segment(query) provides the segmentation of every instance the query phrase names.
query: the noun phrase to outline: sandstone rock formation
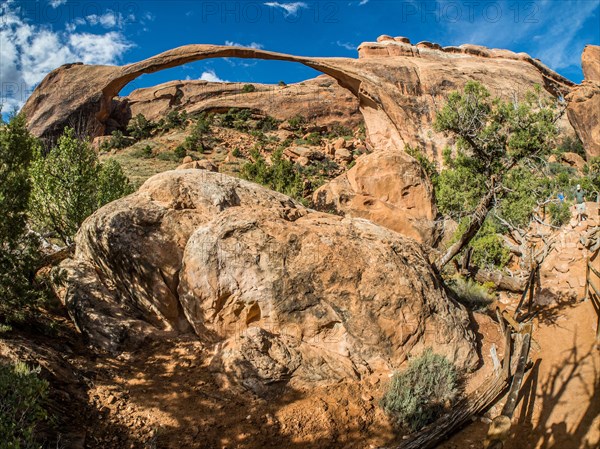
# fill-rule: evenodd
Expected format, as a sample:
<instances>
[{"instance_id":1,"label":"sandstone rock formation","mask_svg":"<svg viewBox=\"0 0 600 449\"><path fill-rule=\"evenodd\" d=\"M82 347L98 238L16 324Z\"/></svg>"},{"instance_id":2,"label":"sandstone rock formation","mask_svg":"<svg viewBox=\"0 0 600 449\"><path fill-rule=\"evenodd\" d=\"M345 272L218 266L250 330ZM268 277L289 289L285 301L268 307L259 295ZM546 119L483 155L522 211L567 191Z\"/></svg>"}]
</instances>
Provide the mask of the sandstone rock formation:
<instances>
[{"instance_id":1,"label":"sandstone rock formation","mask_svg":"<svg viewBox=\"0 0 600 449\"><path fill-rule=\"evenodd\" d=\"M529 56L504 50L489 50L478 46L444 47L424 43L412 45L405 40L382 37L378 43L364 43L359 48L360 59L342 58L319 58L301 57L253 49L207 45L189 45L173 49L140 62L122 66L94 66L79 64L69 64L54 70L43 80L30 97L23 109L28 118L30 130L38 136L57 134L66 124L87 121L92 133L101 135L117 103L112 101L124 86L141 75L203 59L222 57L252 58L298 62L329 75L358 98L360 108L365 120L368 136L374 149L403 149L406 144L422 148L434 158L438 158L447 140L442 136L434 134L431 127L435 112L448 92L461 88L467 80L479 80L495 94L508 98L522 95L536 84L543 86L550 96L566 95L573 84Z\"/></svg>"},{"instance_id":2,"label":"sandstone rock formation","mask_svg":"<svg viewBox=\"0 0 600 449\"><path fill-rule=\"evenodd\" d=\"M313 199L318 209L326 211L335 211L350 217L361 217L432 246L437 236L434 221L437 215L432 188L418 162L404 152L387 150L364 155L357 159L355 166L345 173L322 187L315 192Z\"/></svg>"},{"instance_id":3,"label":"sandstone rock formation","mask_svg":"<svg viewBox=\"0 0 600 449\"><path fill-rule=\"evenodd\" d=\"M600 46L587 45L582 55L582 65L585 78L581 85L575 87L567 97L568 103L568 117L584 146L588 160L593 157L600 156Z\"/></svg>"},{"instance_id":4,"label":"sandstone rock formation","mask_svg":"<svg viewBox=\"0 0 600 449\"><path fill-rule=\"evenodd\" d=\"M589 81L593 81L600 82L600 46L596 45L587 45L584 50L582 54L582 67L584 75L585 80Z\"/></svg>"},{"instance_id":5,"label":"sandstone rock formation","mask_svg":"<svg viewBox=\"0 0 600 449\"><path fill-rule=\"evenodd\" d=\"M358 99L347 90L340 87L335 80L328 76L323 75L314 79L284 86L260 84L252 84L255 90L251 92L243 92L244 83L216 83L197 80L181 81L173 81L149 88L137 89L125 97L119 97L111 115L120 126L127 123L130 118L142 113L149 120L157 121L162 118L173 108L186 111L190 114L206 111L223 112L233 108L245 108L274 117L279 120L287 120L298 115L308 118L311 123L323 126L330 126L335 123L341 123L348 127L353 128L363 120L359 110Z\"/></svg>"},{"instance_id":6,"label":"sandstone rock formation","mask_svg":"<svg viewBox=\"0 0 600 449\"><path fill-rule=\"evenodd\" d=\"M411 353L432 345L463 368L474 368L478 359L466 311L447 297L418 243L365 220L339 217L312 211L286 197L249 182L203 170L177 170L153 176L136 193L103 207L86 220L77 236L77 250L74 258L63 263L68 280L60 295L81 331L98 344L113 351L162 331L173 334L193 332L215 351L214 364L232 372L258 393L266 383L293 379L302 382L332 381L342 378L359 378L368 372L395 368Z\"/></svg>"},{"instance_id":7,"label":"sandstone rock formation","mask_svg":"<svg viewBox=\"0 0 600 449\"><path fill-rule=\"evenodd\" d=\"M383 36L375 43L364 43L359 48L359 59L300 57L253 49L204 45L190 45L174 49L140 62L121 67L93 66L73 64L60 67L47 76L33 93L24 108L31 130L38 135L51 135L60 131L65 124L88 122L93 133L100 134L110 128L112 119L122 123L131 115L142 112L150 118L157 117L169 108L185 109L191 112L236 106L256 108L280 118L302 109L304 94L317 92L323 97L302 112L319 116L326 122L335 119L338 112L341 117L356 117L353 112L358 104L365 121L369 147L373 151L403 151L406 145L422 149L433 159L441 160L442 149L449 143L448 138L433 131L432 125L436 112L449 92L460 88L469 80L479 80L495 95L510 98L521 96L537 84L544 87L549 96L565 95L574 84L527 55L469 45L442 48L438 45L427 43L411 45L408 39ZM287 89L258 87L256 92L240 95L240 84L206 84L199 82L175 82L133 92L127 99L113 100L122 88L140 75L198 60L218 57L255 58L298 62L320 71L335 79L349 94L331 86L330 79L321 77L308 82L290 100ZM334 204L336 210L355 216L367 217L422 241L431 242L434 236L431 226L433 211L430 192L417 201L418 193L387 200L378 182L366 182L341 189L344 182L342 178L329 188L324 204ZM398 189L415 184L415 167L404 157L386 158L389 172L385 188L394 182L400 183ZM355 156L346 147L333 148L333 155L337 160L348 162ZM410 167L411 173L403 180L392 181L391 172L403 177L403 170ZM354 199L343 208L335 192ZM266 105L264 101L269 89L277 94ZM431 190L426 179L419 183L425 193ZM290 105L290 112L283 112L282 104ZM299 158L299 163L308 164L308 158ZM219 101L209 98L214 94L219 94ZM351 100L350 93L358 99Z\"/></svg>"}]
</instances>

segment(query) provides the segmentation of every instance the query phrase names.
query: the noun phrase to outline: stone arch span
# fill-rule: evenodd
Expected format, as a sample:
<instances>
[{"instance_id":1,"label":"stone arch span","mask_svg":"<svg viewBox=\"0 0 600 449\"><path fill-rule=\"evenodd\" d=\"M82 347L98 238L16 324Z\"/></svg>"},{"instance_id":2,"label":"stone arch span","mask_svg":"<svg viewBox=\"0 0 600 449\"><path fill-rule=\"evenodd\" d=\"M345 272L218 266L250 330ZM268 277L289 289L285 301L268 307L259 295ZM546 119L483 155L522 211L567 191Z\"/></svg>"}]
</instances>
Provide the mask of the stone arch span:
<instances>
[{"instance_id":1,"label":"stone arch span","mask_svg":"<svg viewBox=\"0 0 600 449\"><path fill-rule=\"evenodd\" d=\"M83 120L90 135L99 135L104 129L104 123L110 115L113 98L130 82L142 75L205 59L231 57L249 59L277 60L300 63L330 76L356 96L364 118L369 140L375 149L404 149L405 144L422 147L434 157L445 142L431 138L431 125L440 101L448 92L461 87L467 81L473 79L480 81L494 93L512 98L515 93L524 93L536 84L543 85L550 95L571 90L572 83L526 55L499 50L483 50L472 46L440 47L425 43L413 45L404 41L385 40L377 43L364 43L359 48L360 58L339 58L307 57L241 47L193 44L172 49L139 62L121 66L84 65L80 63L63 65L46 76L27 101L23 109L28 121L29 129L37 136L48 137L57 136L66 125L76 126Z\"/></svg>"},{"instance_id":2,"label":"stone arch span","mask_svg":"<svg viewBox=\"0 0 600 449\"><path fill-rule=\"evenodd\" d=\"M94 66L77 63L64 65L50 73L35 90L22 110L27 115L30 131L39 136L52 135L61 131L64 126L85 116L86 120L96 122L91 125L92 134L97 134L102 131L104 121L109 117L112 99L128 84L143 74L152 73L197 61L214 58L234 58L276 60L300 63L332 77L342 86L361 99L361 104L373 103L365 92L361 92L362 76L348 69L355 60L344 58L312 58L247 48L210 45L186 45L162 53L139 62L121 66Z\"/></svg>"}]
</instances>

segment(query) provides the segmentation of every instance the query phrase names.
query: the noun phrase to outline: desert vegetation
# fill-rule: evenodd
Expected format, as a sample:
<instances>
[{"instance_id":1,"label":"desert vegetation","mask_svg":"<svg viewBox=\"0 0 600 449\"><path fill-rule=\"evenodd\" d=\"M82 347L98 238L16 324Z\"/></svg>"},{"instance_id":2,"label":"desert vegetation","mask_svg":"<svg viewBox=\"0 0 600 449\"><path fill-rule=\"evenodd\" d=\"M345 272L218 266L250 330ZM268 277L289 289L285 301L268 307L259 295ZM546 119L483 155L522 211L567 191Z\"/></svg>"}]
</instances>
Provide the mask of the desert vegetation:
<instances>
[{"instance_id":1,"label":"desert vegetation","mask_svg":"<svg viewBox=\"0 0 600 449\"><path fill-rule=\"evenodd\" d=\"M455 149L446 148L443 155L443 171L416 149L408 147L407 152L417 159L434 186L437 208L443 215L457 221L459 225L448 251L440 261L441 267L459 252L468 249L472 251L471 260L478 267L489 269L504 268L508 263L512 255L501 236L517 229L523 232L532 222L547 219L552 226L559 227L568 222L575 188L578 184L589 193L592 201L599 190L597 159L591 159L585 166L582 175L554 160L567 150L579 151L581 144L575 137L558 138L557 118L561 112L561 105L540 99L540 89L530 92L522 103L511 103L493 99L483 86L474 82L468 82L463 92L453 94L438 115L435 124L438 130L456 136L457 144ZM557 196L562 193L565 198L564 202Z\"/></svg>"},{"instance_id":2,"label":"desert vegetation","mask_svg":"<svg viewBox=\"0 0 600 449\"><path fill-rule=\"evenodd\" d=\"M409 361L405 371L395 372L381 401L381 406L399 426L404 427L411 431L416 431L433 422L452 406L459 396L460 392L460 375L452 363L442 356L434 353L432 349L428 348L419 356Z\"/></svg>"},{"instance_id":3,"label":"desert vegetation","mask_svg":"<svg viewBox=\"0 0 600 449\"><path fill-rule=\"evenodd\" d=\"M41 447L36 434L39 428L49 420L48 403L48 383L39 377L39 369L32 369L22 362L11 365L0 364L0 434L2 438L1 448L11 448L34 449Z\"/></svg>"},{"instance_id":4,"label":"desert vegetation","mask_svg":"<svg viewBox=\"0 0 600 449\"><path fill-rule=\"evenodd\" d=\"M15 115L6 123L0 124L0 207L4 215L0 226L0 333L10 332L13 326L40 326L36 322L42 318L42 309L52 295L48 287L48 273L37 272L44 265L45 247L56 248L56 244L69 245L83 220L101 206L131 192L131 186L118 163L110 159L101 164L88 142L76 137L73 129L67 128L56 144L47 149L28 132L23 115ZM40 369L29 367L23 362L12 364L0 363L0 448L39 448L40 442L37 433L41 425L51 425L51 415L48 400L48 383L39 377Z\"/></svg>"}]
</instances>

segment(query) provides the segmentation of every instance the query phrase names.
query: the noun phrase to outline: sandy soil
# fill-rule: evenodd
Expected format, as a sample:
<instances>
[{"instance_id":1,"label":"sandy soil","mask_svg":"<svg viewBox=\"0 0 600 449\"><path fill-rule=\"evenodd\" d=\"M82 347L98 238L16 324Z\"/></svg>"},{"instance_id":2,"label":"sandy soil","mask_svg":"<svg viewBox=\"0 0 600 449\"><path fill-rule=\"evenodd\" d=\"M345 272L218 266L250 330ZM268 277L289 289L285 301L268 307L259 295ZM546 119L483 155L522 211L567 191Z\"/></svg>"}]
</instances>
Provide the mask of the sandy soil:
<instances>
[{"instance_id":1,"label":"sandy soil","mask_svg":"<svg viewBox=\"0 0 600 449\"><path fill-rule=\"evenodd\" d=\"M519 402L514 416L511 434L505 443L505 449L596 449L600 447L600 350L595 340L597 321L597 315L590 301L558 304L545 307L534 321L533 343L531 354L533 365L526 375L522 388ZM481 448L488 426L484 418L471 425L440 446L441 449ZM502 405L502 401L485 415L493 418L498 415ZM507 307L514 310L515 300Z\"/></svg>"},{"instance_id":2,"label":"sandy soil","mask_svg":"<svg viewBox=\"0 0 600 449\"><path fill-rule=\"evenodd\" d=\"M154 343L136 352L115 356L104 354L85 346L67 318L61 317L60 333L49 338L36 333L7 336L0 340L0 356L25 359L42 365L53 385L52 398L57 405L55 412L62 433L59 447L116 449L129 448L216 448L220 449L297 448L361 448L392 447L402 441L378 406L389 376L376 373L356 384L344 382L313 389L290 385L273 385L268 397L257 397L235 384L224 374L211 367L212 352L192 337ZM600 447L600 353L595 345L596 314L590 302L559 304L544 308L535 320L534 341L531 356L534 362L525 379L511 434L505 445L506 449L594 449ZM490 349L493 344L500 350L503 344L497 325L485 315L474 314L484 365L468 379L466 392L479 385L492 371ZM500 413L501 402L440 447L444 449L482 448L489 420Z\"/></svg>"}]
</instances>

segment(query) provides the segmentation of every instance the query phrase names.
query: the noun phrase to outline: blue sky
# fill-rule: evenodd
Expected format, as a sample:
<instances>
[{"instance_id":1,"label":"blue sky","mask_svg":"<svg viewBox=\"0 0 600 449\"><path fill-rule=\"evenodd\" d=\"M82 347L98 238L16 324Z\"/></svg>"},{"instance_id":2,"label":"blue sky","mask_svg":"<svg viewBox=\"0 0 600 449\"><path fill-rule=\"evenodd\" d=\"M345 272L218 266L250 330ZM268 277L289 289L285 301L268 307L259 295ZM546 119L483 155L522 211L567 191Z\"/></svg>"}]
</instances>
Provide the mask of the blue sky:
<instances>
[{"instance_id":1,"label":"blue sky","mask_svg":"<svg viewBox=\"0 0 600 449\"><path fill-rule=\"evenodd\" d=\"M409 37L413 43L425 40L451 46L469 43L526 52L575 82L581 82L580 56L585 44L600 44L600 0L580 0L492 1L476 0L454 1L381 0L263 1L190 0L102 1L70 0L3 0L0 7L0 78L4 111L21 105L35 86L50 71L63 63L80 61L93 64L123 64L140 60L177 46L193 43L233 44L303 55L357 57L356 47L363 41L374 41L381 34ZM202 61L142 77L130 84L123 92L176 79L196 79L276 83L280 80L290 83L316 76L317 72L298 64L229 59Z\"/></svg>"}]
</instances>

